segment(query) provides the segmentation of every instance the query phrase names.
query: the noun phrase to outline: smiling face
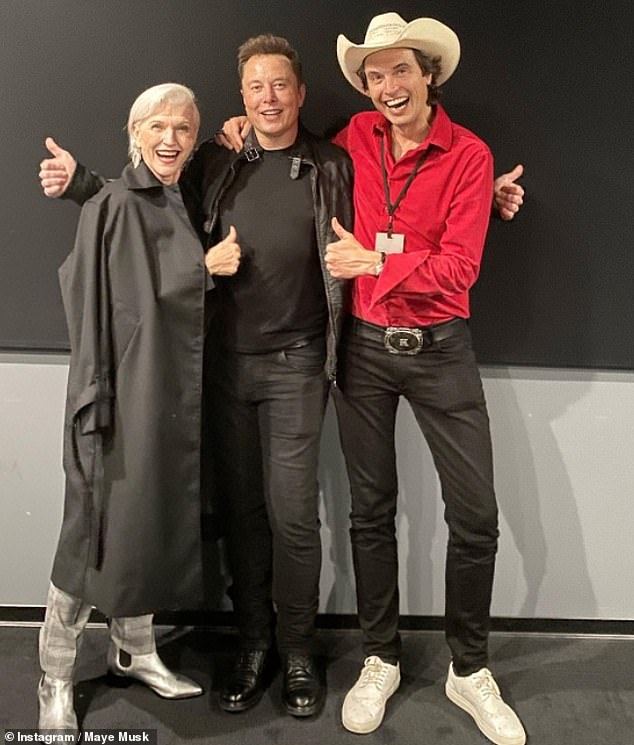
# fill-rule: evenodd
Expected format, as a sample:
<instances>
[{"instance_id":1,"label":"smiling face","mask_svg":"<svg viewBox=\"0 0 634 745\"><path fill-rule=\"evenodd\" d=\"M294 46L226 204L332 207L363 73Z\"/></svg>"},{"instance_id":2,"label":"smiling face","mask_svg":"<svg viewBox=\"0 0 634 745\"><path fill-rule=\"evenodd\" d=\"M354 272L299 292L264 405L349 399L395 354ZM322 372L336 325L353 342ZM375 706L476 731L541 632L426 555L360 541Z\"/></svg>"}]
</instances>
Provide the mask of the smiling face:
<instances>
[{"instance_id":1,"label":"smiling face","mask_svg":"<svg viewBox=\"0 0 634 745\"><path fill-rule=\"evenodd\" d=\"M426 126L431 110L428 100L428 88L432 79L431 73L425 74L419 65L412 49L397 48L371 53L364 61L364 70L367 81L367 92L377 110L387 118L391 124L405 130L415 130Z\"/></svg>"},{"instance_id":2,"label":"smiling face","mask_svg":"<svg viewBox=\"0 0 634 745\"><path fill-rule=\"evenodd\" d=\"M288 58L280 54L262 54L250 57L244 65L241 84L241 91L246 113L256 133L259 143L266 149L282 149L293 144L297 136L299 113L305 98L305 86L299 83Z\"/></svg>"},{"instance_id":3,"label":"smiling face","mask_svg":"<svg viewBox=\"0 0 634 745\"><path fill-rule=\"evenodd\" d=\"M198 131L198 116L192 105L167 105L146 118L134 124L133 130L135 139L145 163L159 181L166 185L174 185L178 180L182 170L194 147Z\"/></svg>"}]
</instances>

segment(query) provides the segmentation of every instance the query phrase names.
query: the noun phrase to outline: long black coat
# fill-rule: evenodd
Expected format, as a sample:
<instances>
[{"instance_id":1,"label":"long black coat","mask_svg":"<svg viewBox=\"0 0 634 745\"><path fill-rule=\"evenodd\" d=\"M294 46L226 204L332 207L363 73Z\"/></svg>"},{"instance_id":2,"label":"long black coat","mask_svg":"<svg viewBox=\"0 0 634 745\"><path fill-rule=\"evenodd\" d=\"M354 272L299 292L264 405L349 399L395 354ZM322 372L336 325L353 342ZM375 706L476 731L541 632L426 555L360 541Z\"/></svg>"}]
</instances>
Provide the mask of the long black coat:
<instances>
[{"instance_id":1,"label":"long black coat","mask_svg":"<svg viewBox=\"0 0 634 745\"><path fill-rule=\"evenodd\" d=\"M64 466L66 477L64 518L52 575L54 585L91 603L108 616L135 616L163 609L194 608L202 598L200 520L201 405L206 274L203 249L185 211L142 163L138 168L126 167L121 178L108 184L82 208L74 249L59 271L71 345L71 355L64 434Z\"/></svg>"}]
</instances>

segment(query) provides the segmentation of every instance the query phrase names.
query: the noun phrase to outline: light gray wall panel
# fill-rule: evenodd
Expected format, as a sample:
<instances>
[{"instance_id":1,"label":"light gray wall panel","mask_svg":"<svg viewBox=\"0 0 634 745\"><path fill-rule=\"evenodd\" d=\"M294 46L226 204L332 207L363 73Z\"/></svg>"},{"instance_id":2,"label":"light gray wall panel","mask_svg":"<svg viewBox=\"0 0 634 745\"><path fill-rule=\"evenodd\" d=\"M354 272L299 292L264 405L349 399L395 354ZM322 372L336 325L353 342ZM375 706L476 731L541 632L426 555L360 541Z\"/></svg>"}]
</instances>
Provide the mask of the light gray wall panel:
<instances>
[{"instance_id":1,"label":"light gray wall panel","mask_svg":"<svg viewBox=\"0 0 634 745\"><path fill-rule=\"evenodd\" d=\"M634 425L634 374L565 370L513 368L485 368L482 372L489 406L494 443L496 479L501 519L501 536L493 604L493 614L518 617L625 619L634 617L634 584L631 580L634 552L631 533L634 522ZM0 355L0 604L9 605L42 605L62 514L61 436L68 358L37 355ZM440 616L443 611L444 556L446 536L439 488L429 453L406 404L398 412L397 435L400 488L398 522L402 613ZM321 610L332 613L354 613L354 587L347 533L349 502L345 470L338 443L334 413L329 406L324 431L320 472L324 557Z\"/></svg>"}]
</instances>

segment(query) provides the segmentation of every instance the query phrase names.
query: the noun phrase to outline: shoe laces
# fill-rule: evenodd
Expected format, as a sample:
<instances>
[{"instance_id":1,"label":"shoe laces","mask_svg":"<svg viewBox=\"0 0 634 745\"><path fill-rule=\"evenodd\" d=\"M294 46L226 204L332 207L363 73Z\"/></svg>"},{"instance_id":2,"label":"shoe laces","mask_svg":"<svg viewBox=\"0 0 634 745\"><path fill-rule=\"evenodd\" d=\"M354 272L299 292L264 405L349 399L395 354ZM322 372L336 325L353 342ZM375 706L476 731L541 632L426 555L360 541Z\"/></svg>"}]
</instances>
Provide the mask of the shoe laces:
<instances>
[{"instance_id":1,"label":"shoe laces","mask_svg":"<svg viewBox=\"0 0 634 745\"><path fill-rule=\"evenodd\" d=\"M249 649L247 650L241 650L239 653L239 660L244 663L249 664L260 659L263 655L262 651L258 650L253 650Z\"/></svg>"},{"instance_id":2,"label":"shoe laces","mask_svg":"<svg viewBox=\"0 0 634 745\"><path fill-rule=\"evenodd\" d=\"M360 688L362 687L373 686L381 690L385 685L387 677L389 673L389 668L388 663L383 662L378 656L373 656L366 659L360 677L358 684Z\"/></svg>"},{"instance_id":3,"label":"shoe laces","mask_svg":"<svg viewBox=\"0 0 634 745\"><path fill-rule=\"evenodd\" d=\"M238 675L251 674L257 669L264 666L265 657L265 653L259 650L241 650L239 653L234 665L233 673Z\"/></svg>"},{"instance_id":4,"label":"shoe laces","mask_svg":"<svg viewBox=\"0 0 634 745\"><path fill-rule=\"evenodd\" d=\"M491 698L501 699L500 691L495 681L491 672L488 668L483 668L471 676L476 691L483 701L486 701Z\"/></svg>"},{"instance_id":5,"label":"shoe laces","mask_svg":"<svg viewBox=\"0 0 634 745\"><path fill-rule=\"evenodd\" d=\"M288 654L287 659L287 663L289 667L296 668L302 668L304 671L308 671L312 666L312 659L310 655L296 654Z\"/></svg>"}]
</instances>

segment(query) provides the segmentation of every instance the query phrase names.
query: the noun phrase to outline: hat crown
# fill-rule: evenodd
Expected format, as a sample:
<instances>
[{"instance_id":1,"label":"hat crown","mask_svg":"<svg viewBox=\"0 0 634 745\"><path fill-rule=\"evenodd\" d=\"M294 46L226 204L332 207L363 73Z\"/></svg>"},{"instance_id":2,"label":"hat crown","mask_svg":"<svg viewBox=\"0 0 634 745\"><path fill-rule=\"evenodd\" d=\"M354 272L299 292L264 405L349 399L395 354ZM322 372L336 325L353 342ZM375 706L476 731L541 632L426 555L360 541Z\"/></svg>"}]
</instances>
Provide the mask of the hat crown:
<instances>
[{"instance_id":1,"label":"hat crown","mask_svg":"<svg viewBox=\"0 0 634 745\"><path fill-rule=\"evenodd\" d=\"M417 18L407 23L398 13L389 12L375 16L369 23L363 44L356 44L350 41L341 33L337 39L337 56L342 72L351 85L363 94L367 95L358 72L367 56L382 50L397 48L409 48L422 51L431 56L440 58L442 67L436 78L436 83L439 87L454 73L460 58L460 42L454 31L439 21L432 18Z\"/></svg>"},{"instance_id":2,"label":"hat crown","mask_svg":"<svg viewBox=\"0 0 634 745\"><path fill-rule=\"evenodd\" d=\"M389 44L401 35L407 24L400 15L394 12L389 12L375 16L371 21L366 32L364 44L375 46Z\"/></svg>"}]
</instances>

